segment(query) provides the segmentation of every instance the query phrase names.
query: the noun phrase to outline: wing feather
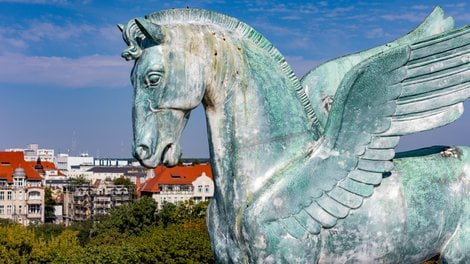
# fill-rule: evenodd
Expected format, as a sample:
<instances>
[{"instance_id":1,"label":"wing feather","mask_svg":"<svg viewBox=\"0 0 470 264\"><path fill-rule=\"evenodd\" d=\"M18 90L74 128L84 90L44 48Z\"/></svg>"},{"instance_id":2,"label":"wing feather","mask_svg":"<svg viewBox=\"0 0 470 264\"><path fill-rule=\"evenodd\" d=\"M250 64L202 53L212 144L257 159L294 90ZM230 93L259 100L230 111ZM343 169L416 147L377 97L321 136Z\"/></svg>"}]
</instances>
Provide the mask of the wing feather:
<instances>
[{"instance_id":1,"label":"wing feather","mask_svg":"<svg viewBox=\"0 0 470 264\"><path fill-rule=\"evenodd\" d=\"M463 113L463 101L470 97L470 25L438 35L412 45L399 47L373 57L357 66L346 75L335 97L325 130L325 139L324 146L340 153L336 159L344 159L351 158L358 161L353 167L354 162L348 162L340 166L335 163L335 159L325 160L325 165L333 171L339 167L348 173L343 179L344 174L338 173L330 178L337 180L336 185L323 190L324 194L315 200L306 210L314 218L325 228L329 228L336 223L331 218L341 219L348 216L350 210L361 205L363 199L372 195L375 187L380 184L384 174L393 170L394 149L398 143L400 136L432 129L451 123ZM321 181L317 186L322 186Z\"/></svg>"},{"instance_id":2,"label":"wing feather","mask_svg":"<svg viewBox=\"0 0 470 264\"><path fill-rule=\"evenodd\" d=\"M363 201L362 197L358 195L341 188L335 188L330 192L328 194L331 198L344 205L352 209L354 209L358 208L362 205L362 201Z\"/></svg>"},{"instance_id":3,"label":"wing feather","mask_svg":"<svg viewBox=\"0 0 470 264\"><path fill-rule=\"evenodd\" d=\"M326 228L330 228L336 225L337 221L337 218L333 216L326 211L322 208L315 202L312 203L312 204L304 209L310 216L318 222L324 227Z\"/></svg>"},{"instance_id":4,"label":"wing feather","mask_svg":"<svg viewBox=\"0 0 470 264\"><path fill-rule=\"evenodd\" d=\"M349 178L345 178L345 179L339 182L337 186L338 187L363 197L370 197L373 193L373 186L365 183L358 182Z\"/></svg>"},{"instance_id":5,"label":"wing feather","mask_svg":"<svg viewBox=\"0 0 470 264\"><path fill-rule=\"evenodd\" d=\"M326 195L323 195L323 196L316 200L317 204L327 212L331 215L335 217L340 219L344 218L348 215L349 211L350 208L347 207L338 202Z\"/></svg>"},{"instance_id":6,"label":"wing feather","mask_svg":"<svg viewBox=\"0 0 470 264\"><path fill-rule=\"evenodd\" d=\"M348 176L349 178L354 180L358 182L364 183L370 185L377 185L381 182L383 175L382 173L375 172L365 171L358 169L350 172Z\"/></svg>"},{"instance_id":7,"label":"wing feather","mask_svg":"<svg viewBox=\"0 0 470 264\"><path fill-rule=\"evenodd\" d=\"M428 130L448 124L456 120L463 112L463 102L470 97L470 25L429 37L413 44L395 45L381 53L377 54L354 66L343 76L340 84L334 95L334 100L328 113L322 142L310 159L312 171L306 178L289 186L290 193L299 188L309 193L308 198L288 200L301 205L300 208L292 206L296 212L286 209L291 207L284 205L276 210L281 219L286 219L285 228L291 235L300 237L299 227L313 234L320 232L320 227L329 228L335 226L339 219L347 217L351 210L360 208L364 199L372 195L376 186L380 185L384 174L390 174L394 165L392 161L400 136Z\"/></svg>"},{"instance_id":8,"label":"wing feather","mask_svg":"<svg viewBox=\"0 0 470 264\"><path fill-rule=\"evenodd\" d=\"M316 234L320 233L321 227L320 223L313 219L305 210L301 210L299 213L294 216L295 220L302 226L310 233L312 234Z\"/></svg>"}]
</instances>

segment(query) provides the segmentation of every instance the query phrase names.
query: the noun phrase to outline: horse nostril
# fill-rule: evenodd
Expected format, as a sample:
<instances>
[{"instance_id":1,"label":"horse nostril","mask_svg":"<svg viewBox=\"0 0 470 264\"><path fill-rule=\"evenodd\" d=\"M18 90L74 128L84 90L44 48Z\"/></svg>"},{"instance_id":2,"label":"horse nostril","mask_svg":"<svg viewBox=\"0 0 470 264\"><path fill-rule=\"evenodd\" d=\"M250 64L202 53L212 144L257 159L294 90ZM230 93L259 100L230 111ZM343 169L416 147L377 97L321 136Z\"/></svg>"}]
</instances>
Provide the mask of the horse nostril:
<instances>
[{"instance_id":1,"label":"horse nostril","mask_svg":"<svg viewBox=\"0 0 470 264\"><path fill-rule=\"evenodd\" d=\"M139 160L144 160L150 157L150 150L148 146L144 145L138 145L135 150L136 158L141 159Z\"/></svg>"}]
</instances>

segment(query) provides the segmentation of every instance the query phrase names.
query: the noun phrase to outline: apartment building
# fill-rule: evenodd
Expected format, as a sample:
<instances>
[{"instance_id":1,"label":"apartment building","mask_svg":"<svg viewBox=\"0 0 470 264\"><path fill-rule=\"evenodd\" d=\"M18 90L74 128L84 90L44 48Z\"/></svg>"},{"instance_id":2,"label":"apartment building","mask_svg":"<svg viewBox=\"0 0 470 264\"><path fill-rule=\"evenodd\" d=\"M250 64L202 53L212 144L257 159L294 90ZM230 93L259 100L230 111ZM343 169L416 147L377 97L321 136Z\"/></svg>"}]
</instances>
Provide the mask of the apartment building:
<instances>
[{"instance_id":1,"label":"apartment building","mask_svg":"<svg viewBox=\"0 0 470 264\"><path fill-rule=\"evenodd\" d=\"M39 144L28 144L26 148L25 149L19 148L15 148L7 149L4 151L11 152L23 152L24 154L24 160L27 161L35 161L39 158L43 161L54 162L54 149L45 149L39 148Z\"/></svg>"},{"instance_id":2,"label":"apartment building","mask_svg":"<svg viewBox=\"0 0 470 264\"><path fill-rule=\"evenodd\" d=\"M90 156L86 153L83 153L79 156L71 156L68 154L61 153L59 154L58 154L55 160L55 164L58 169L62 171L63 171L68 177L70 172L80 172L85 171L90 168L94 166L94 158Z\"/></svg>"},{"instance_id":3,"label":"apartment building","mask_svg":"<svg viewBox=\"0 0 470 264\"><path fill-rule=\"evenodd\" d=\"M87 179L92 181L99 180L103 181L108 180L114 180L123 177L128 179L135 184L140 181L144 181L148 178L149 170L141 166L121 166L117 167L113 166L96 166L91 168L87 171L88 175L87 174Z\"/></svg>"},{"instance_id":4,"label":"apartment building","mask_svg":"<svg viewBox=\"0 0 470 264\"><path fill-rule=\"evenodd\" d=\"M44 222L44 180L41 174L25 160L23 152L0 152L0 219L9 219L24 225L35 224Z\"/></svg>"},{"instance_id":5,"label":"apartment building","mask_svg":"<svg viewBox=\"0 0 470 264\"><path fill-rule=\"evenodd\" d=\"M170 168L163 166L159 166L153 170L154 177L146 181L140 186L138 186L138 190L142 196L151 196L157 203L158 209L161 209L164 203L168 202L176 204L188 200L194 200L195 202L206 201L210 200L213 196L214 192L214 186L210 164L203 164L199 165L177 166Z\"/></svg>"},{"instance_id":6,"label":"apartment building","mask_svg":"<svg viewBox=\"0 0 470 264\"><path fill-rule=\"evenodd\" d=\"M65 224L69 225L73 222L83 221L93 219L97 216L108 213L112 209L130 203L130 197L127 187L111 184L113 183L97 180L92 186L91 184L85 185L70 185L65 188L63 213L62 217Z\"/></svg>"}]
</instances>

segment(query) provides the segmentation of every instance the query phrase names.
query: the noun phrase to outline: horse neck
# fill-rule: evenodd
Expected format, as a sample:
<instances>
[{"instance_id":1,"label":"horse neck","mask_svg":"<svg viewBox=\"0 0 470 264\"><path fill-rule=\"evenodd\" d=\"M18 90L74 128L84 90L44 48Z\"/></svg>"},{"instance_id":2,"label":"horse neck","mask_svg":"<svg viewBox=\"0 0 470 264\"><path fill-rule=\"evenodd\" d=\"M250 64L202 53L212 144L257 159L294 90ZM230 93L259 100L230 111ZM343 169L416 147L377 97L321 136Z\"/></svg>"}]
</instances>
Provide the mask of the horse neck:
<instances>
[{"instance_id":1,"label":"horse neck","mask_svg":"<svg viewBox=\"0 0 470 264\"><path fill-rule=\"evenodd\" d=\"M250 42L236 41L229 43L224 38L224 42L214 45L215 52L212 61L208 66L213 72L207 83L207 88L203 103L205 107L208 124L211 160L213 166L215 182L218 192L223 195L225 200L234 201L238 200L242 203L259 189L283 167L291 163L294 158L305 155L314 140L304 108L297 96L292 82L274 59L263 49L254 45Z\"/></svg>"}]
</instances>

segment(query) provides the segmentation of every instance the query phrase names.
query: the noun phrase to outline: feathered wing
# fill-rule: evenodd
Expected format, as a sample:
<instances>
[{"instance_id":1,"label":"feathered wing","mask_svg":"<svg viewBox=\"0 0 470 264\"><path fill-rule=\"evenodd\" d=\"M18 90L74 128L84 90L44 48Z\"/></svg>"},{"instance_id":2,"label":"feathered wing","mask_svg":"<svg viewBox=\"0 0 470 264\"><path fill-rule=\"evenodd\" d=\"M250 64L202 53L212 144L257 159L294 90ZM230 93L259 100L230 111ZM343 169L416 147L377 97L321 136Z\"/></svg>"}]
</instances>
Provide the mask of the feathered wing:
<instances>
[{"instance_id":1,"label":"feathered wing","mask_svg":"<svg viewBox=\"0 0 470 264\"><path fill-rule=\"evenodd\" d=\"M359 208L364 198L372 195L374 187L380 184L384 173L389 172L393 169L394 148L398 143L400 136L431 129L451 123L463 113L463 102L470 97L470 25L458 29L440 34L410 45L400 46L372 57L353 68L344 78L337 92L326 124L323 142L320 148L322 152L331 155L327 158L321 157L320 168L313 176L312 185L308 187L307 200L295 213L287 212L279 215L281 224L287 232L296 237L302 237L305 232L318 233L322 227L327 228L334 226L338 219L347 217L351 209ZM326 172L319 175L319 171Z\"/></svg>"},{"instance_id":2,"label":"feathered wing","mask_svg":"<svg viewBox=\"0 0 470 264\"><path fill-rule=\"evenodd\" d=\"M379 53L389 50L398 46L411 44L421 39L453 29L454 25L454 21L452 17L445 18L444 12L440 7L436 7L430 15L415 29L406 35L389 43L361 52L337 58L322 64L305 75L301 80L302 85L311 102L320 125L324 128L328 117L328 106L334 99L335 94L345 75L355 66L361 62ZM329 75L329 79L324 77Z\"/></svg>"}]
</instances>

